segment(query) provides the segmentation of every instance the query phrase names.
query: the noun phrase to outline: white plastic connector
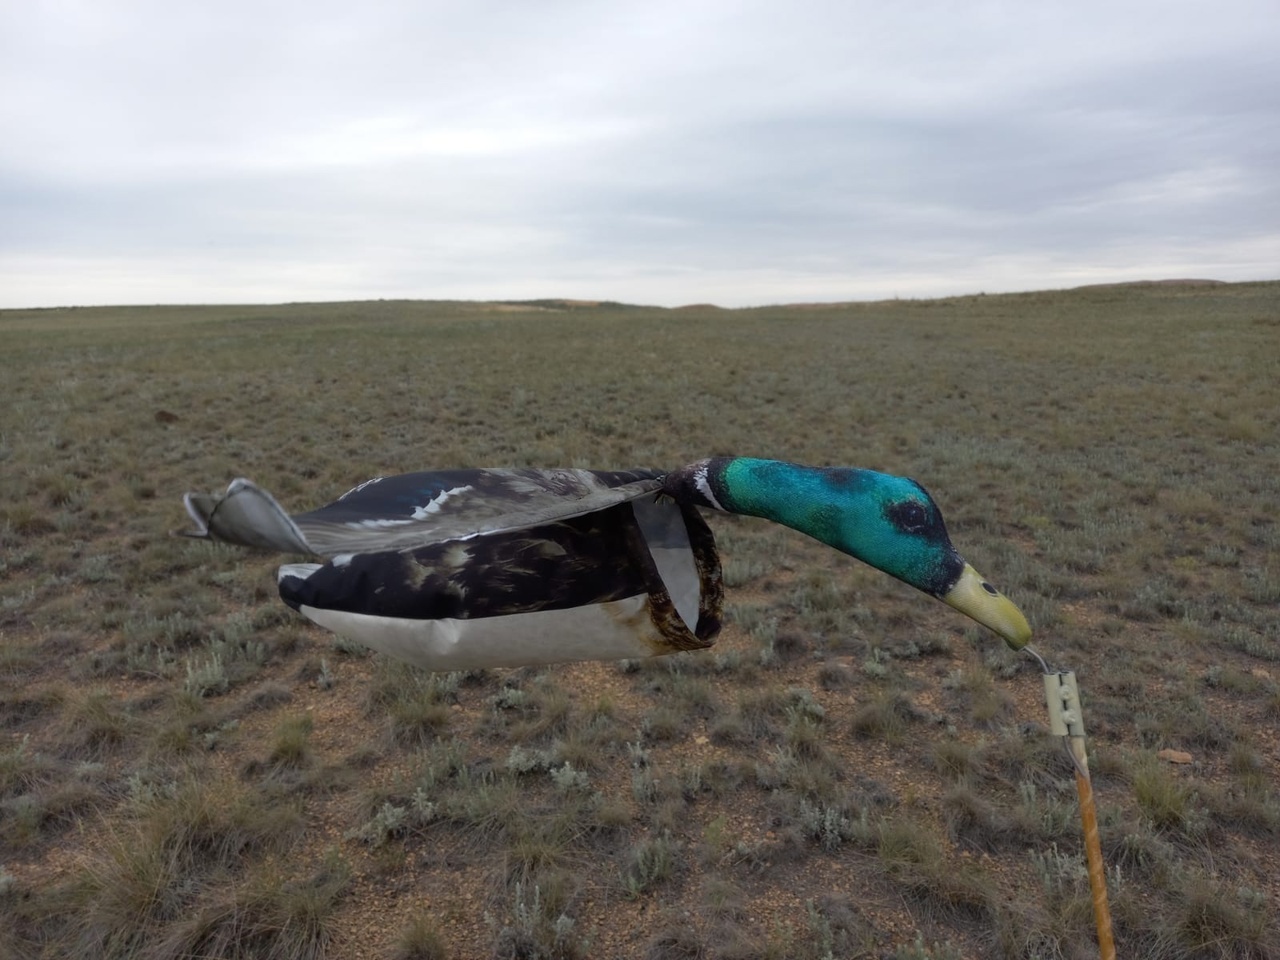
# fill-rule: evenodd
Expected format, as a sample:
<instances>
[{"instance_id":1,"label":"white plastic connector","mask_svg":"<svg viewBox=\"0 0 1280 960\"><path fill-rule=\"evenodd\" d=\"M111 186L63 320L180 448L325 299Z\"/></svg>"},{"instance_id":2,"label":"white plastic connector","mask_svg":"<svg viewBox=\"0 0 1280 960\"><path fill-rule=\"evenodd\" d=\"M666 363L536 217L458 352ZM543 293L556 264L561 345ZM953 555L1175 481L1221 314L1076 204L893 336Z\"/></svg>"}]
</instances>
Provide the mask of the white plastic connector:
<instances>
[{"instance_id":1,"label":"white plastic connector","mask_svg":"<svg viewBox=\"0 0 1280 960\"><path fill-rule=\"evenodd\" d=\"M1080 737L1085 736L1076 680L1074 673L1045 674L1044 678L1047 704L1050 718L1050 730L1053 735Z\"/></svg>"}]
</instances>

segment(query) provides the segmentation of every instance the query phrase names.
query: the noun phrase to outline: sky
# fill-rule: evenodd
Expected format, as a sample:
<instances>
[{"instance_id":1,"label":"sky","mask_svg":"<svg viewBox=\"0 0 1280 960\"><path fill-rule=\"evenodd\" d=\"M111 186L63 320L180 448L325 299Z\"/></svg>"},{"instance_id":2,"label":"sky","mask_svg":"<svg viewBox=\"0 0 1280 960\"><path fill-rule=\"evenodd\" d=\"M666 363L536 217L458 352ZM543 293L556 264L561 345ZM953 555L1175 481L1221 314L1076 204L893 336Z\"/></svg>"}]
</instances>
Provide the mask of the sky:
<instances>
[{"instance_id":1,"label":"sky","mask_svg":"<svg viewBox=\"0 0 1280 960\"><path fill-rule=\"evenodd\" d=\"M392 0L277 2L270 0L0 0L0 307L170 303L260 303L370 299L601 299L669 306L710 302L727 306L953 295L1185 277L1237 280L1280 279L1280 9L1275 0L1004 2L629 0Z\"/></svg>"}]
</instances>

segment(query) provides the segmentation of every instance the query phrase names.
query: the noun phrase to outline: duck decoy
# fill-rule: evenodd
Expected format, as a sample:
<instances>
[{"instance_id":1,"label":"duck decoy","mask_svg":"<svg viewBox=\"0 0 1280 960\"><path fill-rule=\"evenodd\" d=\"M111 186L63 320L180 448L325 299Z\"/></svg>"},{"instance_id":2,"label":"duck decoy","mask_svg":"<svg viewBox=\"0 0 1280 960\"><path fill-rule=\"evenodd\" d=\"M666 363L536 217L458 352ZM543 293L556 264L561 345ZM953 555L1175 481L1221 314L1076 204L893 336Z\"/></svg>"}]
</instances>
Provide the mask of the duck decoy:
<instances>
[{"instance_id":1,"label":"duck decoy","mask_svg":"<svg viewBox=\"0 0 1280 960\"><path fill-rule=\"evenodd\" d=\"M643 657L709 647L719 631L724 590L716 544L699 508L765 518L798 530L934 596L994 631L1016 650L1026 644L1032 633L1023 613L970 566L951 545L939 507L921 485L910 479L857 468L810 467L782 461L724 457L701 460L675 470L469 469L413 473L370 479L317 510L290 516L269 493L245 479L234 480L223 495L186 494L185 506L196 527L188 536L323 559L280 566L277 584L283 601L319 625L387 654L434 671Z\"/></svg>"}]
</instances>

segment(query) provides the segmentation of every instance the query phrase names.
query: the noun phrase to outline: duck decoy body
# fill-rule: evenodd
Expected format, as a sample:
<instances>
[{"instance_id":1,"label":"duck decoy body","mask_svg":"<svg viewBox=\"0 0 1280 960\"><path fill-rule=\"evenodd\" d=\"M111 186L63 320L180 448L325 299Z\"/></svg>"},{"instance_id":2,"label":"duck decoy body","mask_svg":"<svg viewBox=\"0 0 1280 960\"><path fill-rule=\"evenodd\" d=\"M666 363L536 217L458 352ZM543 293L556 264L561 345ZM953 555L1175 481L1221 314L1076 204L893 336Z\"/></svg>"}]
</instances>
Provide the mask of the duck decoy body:
<instances>
[{"instance_id":1,"label":"duck decoy body","mask_svg":"<svg viewBox=\"0 0 1280 960\"><path fill-rule=\"evenodd\" d=\"M196 528L186 535L324 560L281 565L277 582L283 601L320 625L384 653L435 671L658 655L710 646L720 628L723 588L716 544L698 508L762 517L801 531L942 600L999 634L1013 648L1024 646L1032 633L1022 612L967 564L952 545L936 503L915 480L861 469L818 467L750 458L712 458L673 470L475 469L411 473L368 480L317 510L290 516L267 491L239 478L220 496L188 493L184 502Z\"/></svg>"}]
</instances>

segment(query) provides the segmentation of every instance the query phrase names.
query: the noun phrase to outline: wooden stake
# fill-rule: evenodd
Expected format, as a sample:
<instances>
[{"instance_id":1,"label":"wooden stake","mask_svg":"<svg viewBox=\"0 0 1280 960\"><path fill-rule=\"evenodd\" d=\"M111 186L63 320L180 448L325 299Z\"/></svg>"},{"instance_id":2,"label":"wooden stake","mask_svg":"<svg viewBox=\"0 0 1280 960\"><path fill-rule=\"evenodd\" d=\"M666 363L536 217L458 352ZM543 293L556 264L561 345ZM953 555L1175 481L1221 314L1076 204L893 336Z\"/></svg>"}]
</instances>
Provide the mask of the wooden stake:
<instances>
[{"instance_id":1,"label":"wooden stake","mask_svg":"<svg viewBox=\"0 0 1280 960\"><path fill-rule=\"evenodd\" d=\"M1070 736L1069 742L1072 755L1076 763L1076 781L1085 846L1088 872L1096 924L1101 960L1115 960L1116 956L1105 876L1105 866L1102 858L1094 797L1088 770L1084 736Z\"/></svg>"},{"instance_id":2,"label":"wooden stake","mask_svg":"<svg viewBox=\"0 0 1280 960\"><path fill-rule=\"evenodd\" d=\"M1091 892L1101 960L1115 960L1116 956L1094 798L1088 767L1083 720L1074 673L1050 673L1046 671L1044 680L1052 734L1066 737L1074 766Z\"/></svg>"}]
</instances>

